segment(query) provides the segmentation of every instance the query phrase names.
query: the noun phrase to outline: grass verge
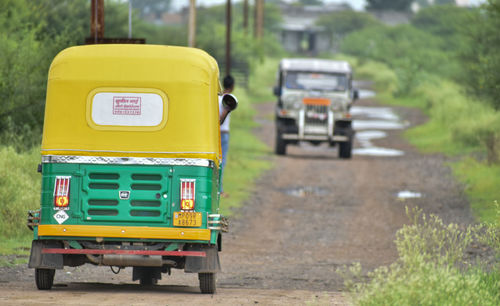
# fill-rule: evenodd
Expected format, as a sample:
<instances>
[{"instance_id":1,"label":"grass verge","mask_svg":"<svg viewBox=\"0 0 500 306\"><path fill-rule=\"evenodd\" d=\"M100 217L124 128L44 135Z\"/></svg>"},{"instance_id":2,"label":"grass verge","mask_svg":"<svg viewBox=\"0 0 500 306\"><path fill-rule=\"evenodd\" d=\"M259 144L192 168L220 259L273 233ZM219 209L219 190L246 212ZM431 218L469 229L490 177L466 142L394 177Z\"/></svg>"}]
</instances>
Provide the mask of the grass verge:
<instances>
[{"instance_id":1,"label":"grass verge","mask_svg":"<svg viewBox=\"0 0 500 306\"><path fill-rule=\"evenodd\" d=\"M259 140L251 131L258 126L254 121L255 111L253 105L257 103L269 101L273 99L272 90L277 64L277 60L270 59L259 63L255 67L253 76L251 75L248 89L240 88L236 83L236 89L234 93L237 96L239 103L238 109L231 115L231 122L230 145L227 163L224 175L224 190L230 196L221 200L221 212L225 215L232 216L234 209L242 205L243 201L247 199L254 187L255 180L267 169L271 168L271 149Z\"/></svg>"},{"instance_id":2,"label":"grass verge","mask_svg":"<svg viewBox=\"0 0 500 306\"><path fill-rule=\"evenodd\" d=\"M411 222L398 231L396 237L396 244L399 256L398 260L391 265L378 268L369 274L369 280L361 283L352 280L361 277L361 268L359 264L341 268L338 272L346 278L346 286L351 290L354 304L363 305L498 305L500 301L500 273L498 261L493 258L483 257L471 258L469 251L471 246L479 244L481 248L488 246L496 251L496 258L500 257L499 251L500 243L497 237L500 232L500 227L493 225L470 226L465 229L455 224L445 224L435 215L426 216L418 208L408 212Z\"/></svg>"}]
</instances>

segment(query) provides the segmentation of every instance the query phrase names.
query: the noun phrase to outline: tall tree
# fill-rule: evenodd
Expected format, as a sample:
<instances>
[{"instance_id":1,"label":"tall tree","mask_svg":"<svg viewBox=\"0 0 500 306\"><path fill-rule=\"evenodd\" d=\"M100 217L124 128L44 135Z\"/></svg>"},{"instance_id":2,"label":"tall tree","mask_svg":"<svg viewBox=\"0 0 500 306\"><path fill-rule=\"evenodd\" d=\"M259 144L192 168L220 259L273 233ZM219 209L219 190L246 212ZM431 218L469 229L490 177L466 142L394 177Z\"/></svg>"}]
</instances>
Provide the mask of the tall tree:
<instances>
[{"instance_id":1,"label":"tall tree","mask_svg":"<svg viewBox=\"0 0 500 306\"><path fill-rule=\"evenodd\" d=\"M464 74L464 83L467 88L479 97L488 102L496 109L500 111L500 52L500 37L497 32L500 27L500 0L489 0L482 8L482 12L473 16L465 30L468 36L469 41L462 50L462 61L463 65L466 70Z\"/></svg>"},{"instance_id":2,"label":"tall tree","mask_svg":"<svg viewBox=\"0 0 500 306\"><path fill-rule=\"evenodd\" d=\"M384 10L405 11L409 11L413 2L413 0L365 0L368 4L366 8L369 10Z\"/></svg>"}]
</instances>

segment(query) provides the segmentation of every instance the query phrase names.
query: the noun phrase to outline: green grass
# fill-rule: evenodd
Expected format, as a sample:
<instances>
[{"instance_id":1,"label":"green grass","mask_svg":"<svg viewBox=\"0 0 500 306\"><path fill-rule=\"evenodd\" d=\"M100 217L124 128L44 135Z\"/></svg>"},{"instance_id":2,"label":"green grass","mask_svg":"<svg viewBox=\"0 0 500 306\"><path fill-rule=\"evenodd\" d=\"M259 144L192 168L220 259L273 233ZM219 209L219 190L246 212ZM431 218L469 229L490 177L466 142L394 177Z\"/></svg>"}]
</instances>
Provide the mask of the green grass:
<instances>
[{"instance_id":1,"label":"green grass","mask_svg":"<svg viewBox=\"0 0 500 306\"><path fill-rule=\"evenodd\" d=\"M453 170L457 177L464 183L466 192L470 200L472 210L478 216L480 220L488 222L496 222L500 225L500 216L495 213L496 211L495 202L500 203L500 166L494 166L488 165L484 162L480 162L472 158L466 158L457 163L453 164Z\"/></svg>"},{"instance_id":2,"label":"green grass","mask_svg":"<svg viewBox=\"0 0 500 306\"><path fill-rule=\"evenodd\" d=\"M26 255L27 249L29 249L32 232L26 227L27 211L31 209L37 209L40 205L40 188L41 178L40 174L36 172L37 165L40 161L40 154L37 148L24 153L18 153L11 147L0 147L0 239L0 255L4 256L17 254ZM0 260L0 265L11 264L15 263L17 257L12 257L8 256Z\"/></svg>"},{"instance_id":3,"label":"green grass","mask_svg":"<svg viewBox=\"0 0 500 306\"><path fill-rule=\"evenodd\" d=\"M470 245L479 241L485 242L495 249L499 257L500 241L496 237L499 233L499 227L489 227L491 231L483 231L484 227L470 226L464 229L456 224L444 224L442 220L436 216L422 214L421 209L415 209L407 212L411 222L397 232L395 243L397 247L399 258L393 265L380 267L369 273L369 280L365 282L359 282L353 281L353 277L359 278L361 274L361 266L357 264L340 269L339 273L346 278L346 284L352 293L354 304L361 305L498 305L500 301L500 273L498 262L492 262L488 259L481 258L477 261L469 262L466 255L467 250ZM487 268L488 264L493 264L492 268Z\"/></svg>"},{"instance_id":4,"label":"green grass","mask_svg":"<svg viewBox=\"0 0 500 306\"><path fill-rule=\"evenodd\" d=\"M31 234L26 225L27 210L39 208L40 204L40 196L41 176L37 171L37 166L40 161L40 153L36 148L24 153L18 153L11 147L0 147L0 237L9 238L22 238Z\"/></svg>"},{"instance_id":5,"label":"green grass","mask_svg":"<svg viewBox=\"0 0 500 306\"><path fill-rule=\"evenodd\" d=\"M272 158L271 149L263 143L252 133L252 129L258 126L254 121L255 112L254 104L268 101L272 99L272 87L274 80L274 75L277 65L278 60L268 60L255 67L254 73L250 79L249 90L237 87L234 93L237 96L239 103L237 110L231 114L231 121L230 144L227 163L224 175L224 191L230 196L221 200L221 212L225 215L231 216L237 207L241 206L243 202L247 199L253 190L255 181L265 170L270 168L272 163Z\"/></svg>"},{"instance_id":6,"label":"green grass","mask_svg":"<svg viewBox=\"0 0 500 306\"><path fill-rule=\"evenodd\" d=\"M19 264L23 264L27 263L30 253L30 249L32 238L31 236L32 235L20 238L16 238L4 239L0 240L0 267L5 266L13 266Z\"/></svg>"},{"instance_id":7,"label":"green grass","mask_svg":"<svg viewBox=\"0 0 500 306\"><path fill-rule=\"evenodd\" d=\"M262 62L258 62L253 65L253 71L250 77L249 83L249 87L247 92L250 99L253 103L259 103L273 101L277 98L273 94L273 87L276 81L276 75L278 68L279 63L279 59L272 58L268 58Z\"/></svg>"}]
</instances>

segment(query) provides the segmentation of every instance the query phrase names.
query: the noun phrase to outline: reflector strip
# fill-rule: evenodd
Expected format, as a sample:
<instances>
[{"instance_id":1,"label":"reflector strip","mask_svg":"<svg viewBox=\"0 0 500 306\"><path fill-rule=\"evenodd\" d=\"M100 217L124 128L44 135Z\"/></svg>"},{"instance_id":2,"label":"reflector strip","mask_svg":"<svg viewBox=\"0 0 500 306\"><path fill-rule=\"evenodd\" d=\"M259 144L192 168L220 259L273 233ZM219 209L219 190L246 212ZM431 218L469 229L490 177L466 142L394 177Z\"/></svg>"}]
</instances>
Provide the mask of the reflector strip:
<instances>
[{"instance_id":1,"label":"reflector strip","mask_svg":"<svg viewBox=\"0 0 500 306\"><path fill-rule=\"evenodd\" d=\"M173 256L179 256L202 257L206 257L206 252L190 251L168 251L146 250L128 250L96 249L69 249L49 248L45 248L41 250L43 254L92 254L96 255L107 254L130 255L150 255Z\"/></svg>"},{"instance_id":2,"label":"reflector strip","mask_svg":"<svg viewBox=\"0 0 500 306\"><path fill-rule=\"evenodd\" d=\"M193 210L195 206L195 179L181 179L181 210Z\"/></svg>"},{"instance_id":3,"label":"reflector strip","mask_svg":"<svg viewBox=\"0 0 500 306\"><path fill-rule=\"evenodd\" d=\"M71 176L56 176L55 180L54 189L54 203L55 207L67 207L69 204L69 200L70 182Z\"/></svg>"}]
</instances>

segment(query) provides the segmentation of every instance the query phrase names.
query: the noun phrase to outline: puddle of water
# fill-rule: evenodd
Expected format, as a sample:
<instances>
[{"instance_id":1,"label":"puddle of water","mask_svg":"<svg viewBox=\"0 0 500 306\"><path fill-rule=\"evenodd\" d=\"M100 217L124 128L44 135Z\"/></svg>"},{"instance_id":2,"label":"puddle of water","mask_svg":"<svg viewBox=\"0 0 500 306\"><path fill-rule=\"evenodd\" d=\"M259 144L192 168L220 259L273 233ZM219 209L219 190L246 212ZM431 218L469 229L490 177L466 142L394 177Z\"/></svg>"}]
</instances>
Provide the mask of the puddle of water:
<instances>
[{"instance_id":1,"label":"puddle of water","mask_svg":"<svg viewBox=\"0 0 500 306\"><path fill-rule=\"evenodd\" d=\"M353 125L354 130L372 129L393 130L406 128L405 127L406 125L397 121L372 120L353 120L352 126Z\"/></svg>"},{"instance_id":2,"label":"puddle of water","mask_svg":"<svg viewBox=\"0 0 500 306\"><path fill-rule=\"evenodd\" d=\"M370 90L362 89L358 89L359 97L361 99L370 98L375 96L377 94L374 91Z\"/></svg>"},{"instance_id":3,"label":"puddle of water","mask_svg":"<svg viewBox=\"0 0 500 306\"><path fill-rule=\"evenodd\" d=\"M365 148L353 149L352 153L356 155L373 156L386 156L391 157L396 156L400 156L404 155L404 152L399 150L387 148L377 147L367 147Z\"/></svg>"},{"instance_id":4,"label":"puddle of water","mask_svg":"<svg viewBox=\"0 0 500 306\"><path fill-rule=\"evenodd\" d=\"M351 114L356 118L353 122L353 128L357 131L355 135L362 148L353 149L353 154L357 155L374 156L384 156L391 157L404 155L403 151L388 148L376 147L372 142L373 139L379 139L387 137L387 133L380 130L396 130L405 128L407 125L399 121L399 118L390 107L376 107L356 106L351 109Z\"/></svg>"},{"instance_id":5,"label":"puddle of water","mask_svg":"<svg viewBox=\"0 0 500 306\"><path fill-rule=\"evenodd\" d=\"M297 197L316 196L321 196L326 195L329 193L327 189L322 188L313 186L304 186L302 187L297 187L285 189L284 192L285 194Z\"/></svg>"},{"instance_id":6,"label":"puddle of water","mask_svg":"<svg viewBox=\"0 0 500 306\"><path fill-rule=\"evenodd\" d=\"M406 190L402 191L399 191L397 195L398 199L402 199L417 198L421 198L422 196L422 194L418 192L413 192L411 191Z\"/></svg>"},{"instance_id":7,"label":"puddle of water","mask_svg":"<svg viewBox=\"0 0 500 306\"><path fill-rule=\"evenodd\" d=\"M361 140L365 140L378 139L384 138L388 135L385 132L376 130L369 130L365 131L361 131L356 133L355 135L357 139Z\"/></svg>"},{"instance_id":8,"label":"puddle of water","mask_svg":"<svg viewBox=\"0 0 500 306\"><path fill-rule=\"evenodd\" d=\"M380 119L386 120L395 121L399 120L399 117L395 114L391 108L387 107L375 107L357 106L353 106L350 110L350 112L353 116Z\"/></svg>"}]
</instances>

